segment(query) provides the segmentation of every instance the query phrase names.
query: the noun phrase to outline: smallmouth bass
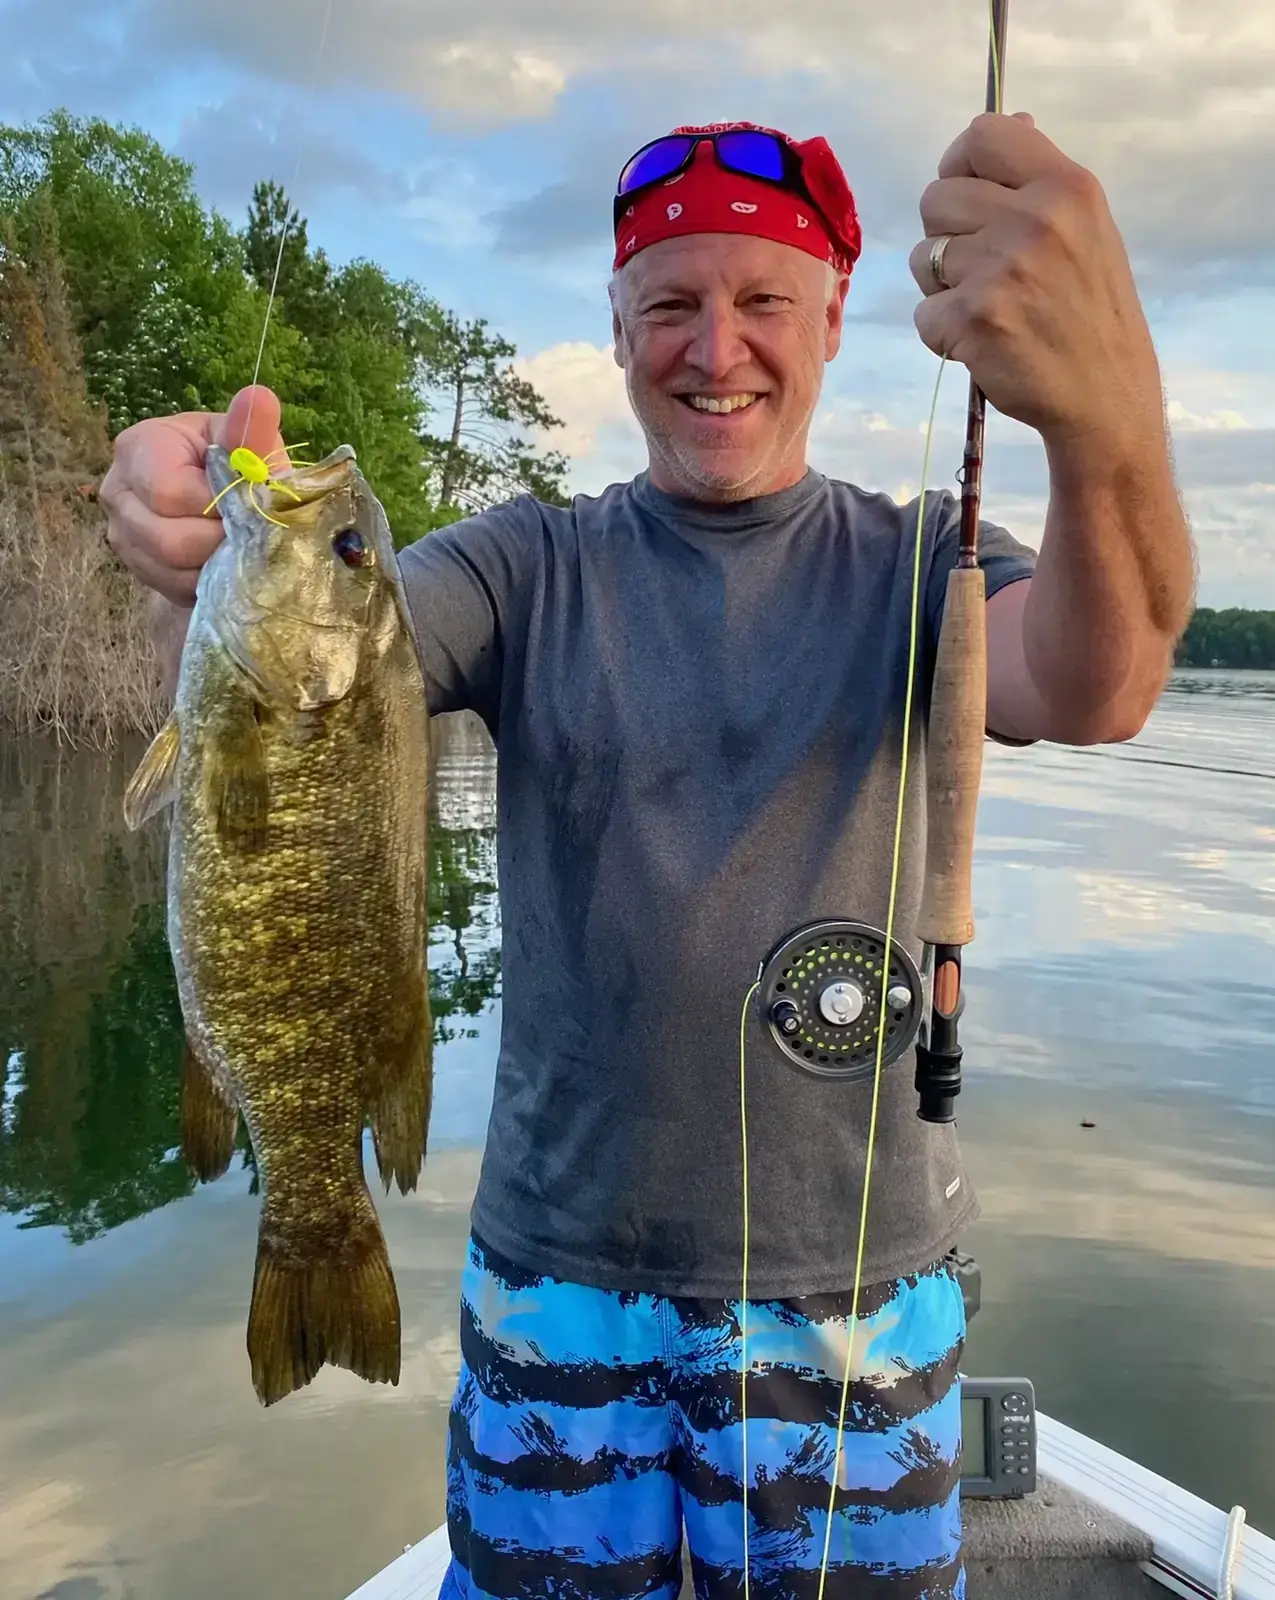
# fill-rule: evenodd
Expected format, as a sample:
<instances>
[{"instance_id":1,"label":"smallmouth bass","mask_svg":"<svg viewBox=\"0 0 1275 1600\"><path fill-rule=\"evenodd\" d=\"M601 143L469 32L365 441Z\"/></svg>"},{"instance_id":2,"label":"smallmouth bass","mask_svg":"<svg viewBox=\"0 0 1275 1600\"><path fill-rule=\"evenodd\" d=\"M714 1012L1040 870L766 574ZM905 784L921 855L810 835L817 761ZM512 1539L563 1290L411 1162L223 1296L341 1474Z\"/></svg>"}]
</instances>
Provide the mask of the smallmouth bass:
<instances>
[{"instance_id":1,"label":"smallmouth bass","mask_svg":"<svg viewBox=\"0 0 1275 1600\"><path fill-rule=\"evenodd\" d=\"M277 487L240 483L223 449L209 447L207 470L227 535L201 572L171 717L142 760L125 796L125 819L132 829L171 804L167 926L187 1038L182 1078L182 1143L189 1165L204 1183L228 1171L242 1113L256 1156L263 1198L247 1342L254 1388L265 1406L308 1384L326 1362L372 1381L398 1383L401 1359L400 1304L380 1223L364 1177L361 1138L369 1121L382 1181L412 1191L424 1160L432 1099L432 1037L427 962L429 724L423 678L388 522L346 445L320 462L279 475Z\"/></svg>"}]
</instances>

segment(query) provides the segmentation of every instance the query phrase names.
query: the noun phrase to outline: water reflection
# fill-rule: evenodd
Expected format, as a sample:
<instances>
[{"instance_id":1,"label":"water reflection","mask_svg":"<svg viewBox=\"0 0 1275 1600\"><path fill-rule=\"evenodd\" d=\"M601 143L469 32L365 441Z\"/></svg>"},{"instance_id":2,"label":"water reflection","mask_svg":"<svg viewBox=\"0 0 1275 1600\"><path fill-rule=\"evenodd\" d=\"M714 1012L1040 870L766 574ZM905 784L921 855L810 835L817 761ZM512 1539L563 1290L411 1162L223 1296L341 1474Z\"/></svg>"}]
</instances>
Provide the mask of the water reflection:
<instances>
[{"instance_id":1,"label":"water reflection","mask_svg":"<svg viewBox=\"0 0 1275 1600\"><path fill-rule=\"evenodd\" d=\"M66 755L40 742L12 741L0 761L0 1210L19 1216L22 1230L56 1226L77 1244L194 1191L178 1148L181 1022L165 929L163 826L130 835L121 820L119 799L142 746L105 758L93 751ZM437 1045L479 1039L480 1021L495 1009L500 987L499 916L495 883L494 753L482 727L466 717L437 722L430 891L431 990ZM459 1121L449 1084L435 1134L442 1143L481 1136L472 1101ZM251 1149L241 1126L243 1158L251 1174ZM9 1276L0 1253L0 1294Z\"/></svg>"},{"instance_id":2,"label":"water reflection","mask_svg":"<svg viewBox=\"0 0 1275 1600\"><path fill-rule=\"evenodd\" d=\"M1275 674L1181 673L1147 728L1132 744L1100 753L1044 748L1027 753L988 751L976 877L977 940L970 953L962 1140L984 1211L969 1241L984 1267L985 1307L972 1332L971 1368L1030 1374L1045 1409L1217 1504L1245 1503L1255 1526L1275 1529L1275 1376L1268 1358L1275 1332L1275 861L1271 826Z\"/></svg>"},{"instance_id":3,"label":"water reflection","mask_svg":"<svg viewBox=\"0 0 1275 1600\"><path fill-rule=\"evenodd\" d=\"M1122 1052L1100 1047L1096 1069L1077 1082L1077 1057L1054 1045L1038 1064L1050 1073L1030 1080L984 1073L988 1061L981 1046L962 1119L962 1140L984 1211L967 1241L983 1268L984 1307L972 1327L967 1370L1031 1376L1042 1408L1222 1508L1244 1503L1256 1528L1275 1530L1275 1371L1269 1354L1275 1339L1275 1159L1269 1125L1212 1113L1188 1090L1154 1099L1113 1071Z\"/></svg>"},{"instance_id":4,"label":"water reflection","mask_svg":"<svg viewBox=\"0 0 1275 1600\"><path fill-rule=\"evenodd\" d=\"M1221 1110L1262 1117L1267 1139L1275 1106L1275 958L1275 853L1270 846L1275 692L1262 674L1179 674L1142 736L1097 762L1085 751L990 752L981 809L976 895L978 938L970 957L970 1039L982 1063L1005 1063L1004 1070L1053 1077L1057 1051L1024 1049L1007 1060L1006 1038L1055 1041L1066 1059L1062 1070L1074 1082L1123 1082L1150 1096L1189 1092L1215 1098ZM1182 762L1169 776L1145 766L1145 749L1174 750Z\"/></svg>"}]
</instances>

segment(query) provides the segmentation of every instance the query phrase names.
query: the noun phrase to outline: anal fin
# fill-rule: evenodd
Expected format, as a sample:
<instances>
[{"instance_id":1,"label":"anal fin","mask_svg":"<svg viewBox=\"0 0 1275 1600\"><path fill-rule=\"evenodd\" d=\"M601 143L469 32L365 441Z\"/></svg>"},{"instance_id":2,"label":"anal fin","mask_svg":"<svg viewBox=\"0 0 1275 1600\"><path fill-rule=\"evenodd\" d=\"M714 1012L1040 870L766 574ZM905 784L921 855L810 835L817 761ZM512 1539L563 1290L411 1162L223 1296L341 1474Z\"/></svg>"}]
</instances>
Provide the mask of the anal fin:
<instances>
[{"instance_id":1,"label":"anal fin","mask_svg":"<svg viewBox=\"0 0 1275 1600\"><path fill-rule=\"evenodd\" d=\"M181 1124L183 1152L190 1168L201 1182L211 1182L223 1176L229 1167L234 1154L239 1113L234 1104L217 1084L187 1039L182 1064L181 1097Z\"/></svg>"},{"instance_id":2,"label":"anal fin","mask_svg":"<svg viewBox=\"0 0 1275 1600\"><path fill-rule=\"evenodd\" d=\"M378 1168L387 1193L395 1182L403 1195L415 1190L426 1152L432 1107L433 1073L433 1022L429 1004L427 977L414 1012L413 1024L389 1059L377 1062L377 1091L368 1110Z\"/></svg>"}]
</instances>

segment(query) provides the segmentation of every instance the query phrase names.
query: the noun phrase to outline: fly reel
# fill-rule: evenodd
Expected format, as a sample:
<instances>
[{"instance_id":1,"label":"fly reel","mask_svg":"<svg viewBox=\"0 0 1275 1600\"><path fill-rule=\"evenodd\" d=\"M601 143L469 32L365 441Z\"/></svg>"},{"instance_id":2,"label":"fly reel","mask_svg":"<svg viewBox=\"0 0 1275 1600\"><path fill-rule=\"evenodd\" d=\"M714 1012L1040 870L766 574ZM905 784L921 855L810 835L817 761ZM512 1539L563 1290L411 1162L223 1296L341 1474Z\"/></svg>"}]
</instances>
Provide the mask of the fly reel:
<instances>
[{"instance_id":1,"label":"fly reel","mask_svg":"<svg viewBox=\"0 0 1275 1600\"><path fill-rule=\"evenodd\" d=\"M864 923L837 919L812 923L785 938L760 965L758 999L761 1019L775 1045L793 1065L816 1076L849 1082L870 1078L875 1074L883 997L886 1013L883 1066L894 1063L915 1040L925 1013L925 987L916 963L898 940L887 941L884 933Z\"/></svg>"}]
</instances>

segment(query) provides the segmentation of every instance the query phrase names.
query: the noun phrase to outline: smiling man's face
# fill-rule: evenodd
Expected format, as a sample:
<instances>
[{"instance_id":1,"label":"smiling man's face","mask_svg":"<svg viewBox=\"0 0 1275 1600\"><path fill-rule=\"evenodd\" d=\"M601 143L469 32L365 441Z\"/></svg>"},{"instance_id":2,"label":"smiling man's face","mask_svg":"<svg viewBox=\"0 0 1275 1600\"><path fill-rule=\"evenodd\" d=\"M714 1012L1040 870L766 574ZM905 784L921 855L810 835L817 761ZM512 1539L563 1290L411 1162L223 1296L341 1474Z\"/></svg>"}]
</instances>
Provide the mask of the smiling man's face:
<instances>
[{"instance_id":1,"label":"smiling man's face","mask_svg":"<svg viewBox=\"0 0 1275 1600\"><path fill-rule=\"evenodd\" d=\"M697 234L662 241L642 251L618 274L613 291L616 360L625 370L630 400L648 441L652 484L669 493L721 503L770 494L800 481L806 470L806 442L826 366L840 348L847 280L804 251L766 239L727 234Z\"/></svg>"}]
</instances>

